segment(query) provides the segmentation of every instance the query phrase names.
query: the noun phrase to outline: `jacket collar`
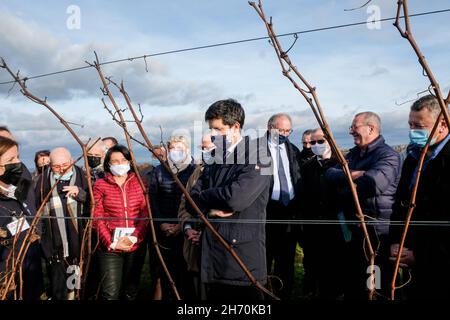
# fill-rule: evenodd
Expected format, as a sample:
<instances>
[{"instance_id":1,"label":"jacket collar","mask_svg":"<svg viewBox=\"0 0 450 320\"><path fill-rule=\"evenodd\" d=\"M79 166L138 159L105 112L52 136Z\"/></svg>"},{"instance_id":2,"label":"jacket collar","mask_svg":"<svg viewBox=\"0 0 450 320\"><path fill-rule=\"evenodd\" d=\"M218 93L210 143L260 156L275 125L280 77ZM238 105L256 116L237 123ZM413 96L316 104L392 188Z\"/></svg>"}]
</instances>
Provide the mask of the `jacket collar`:
<instances>
[{"instance_id":1,"label":"jacket collar","mask_svg":"<svg viewBox=\"0 0 450 320\"><path fill-rule=\"evenodd\" d=\"M379 147L382 145L384 145L385 141L384 137L381 135L379 135L374 141L369 144L366 150L368 152L370 152Z\"/></svg>"},{"instance_id":2,"label":"jacket collar","mask_svg":"<svg viewBox=\"0 0 450 320\"><path fill-rule=\"evenodd\" d=\"M450 155L450 141L447 141L441 150L439 154L446 155L446 156ZM450 136L450 133L449 134Z\"/></svg>"},{"instance_id":3,"label":"jacket collar","mask_svg":"<svg viewBox=\"0 0 450 320\"><path fill-rule=\"evenodd\" d=\"M240 141L236 144L234 146L231 152L227 150L225 154L226 164L232 164L245 163L249 150L248 151L249 145L249 137L247 136L242 136Z\"/></svg>"},{"instance_id":4,"label":"jacket collar","mask_svg":"<svg viewBox=\"0 0 450 320\"><path fill-rule=\"evenodd\" d=\"M355 148L359 151L361 156L363 156L369 153L370 153L381 146L385 144L385 140L383 136L381 135L379 135L376 139L369 144L365 150L361 150L360 148L356 146Z\"/></svg>"}]
</instances>

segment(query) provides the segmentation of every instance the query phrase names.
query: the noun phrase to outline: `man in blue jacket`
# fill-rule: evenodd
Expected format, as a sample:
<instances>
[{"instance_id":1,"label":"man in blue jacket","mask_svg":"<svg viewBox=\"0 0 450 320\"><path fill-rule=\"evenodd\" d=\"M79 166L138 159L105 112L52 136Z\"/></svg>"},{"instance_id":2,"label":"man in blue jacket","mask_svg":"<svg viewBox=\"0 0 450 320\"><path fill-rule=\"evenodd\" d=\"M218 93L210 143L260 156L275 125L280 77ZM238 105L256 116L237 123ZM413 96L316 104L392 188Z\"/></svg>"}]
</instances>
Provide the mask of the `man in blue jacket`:
<instances>
[{"instance_id":1,"label":"man in blue jacket","mask_svg":"<svg viewBox=\"0 0 450 320\"><path fill-rule=\"evenodd\" d=\"M353 181L356 187L362 211L368 221L376 221L376 224L368 225L368 229L373 249L377 250L375 263L381 270L381 279L375 279L376 283L381 283L381 291L387 293L389 289L389 283L392 276L392 265L389 261L389 247L388 243L389 223L392 211L396 189L400 178L401 159L398 153L386 144L381 132L381 122L379 116L372 112L363 112L356 115L349 130L349 134L353 136L355 145L346 156ZM367 297L367 280L370 275L368 271L368 249L364 239L362 229L359 224L342 225L343 235L347 243L346 257L344 261L347 271L344 291L345 298L354 299L363 299ZM347 220L358 220L355 204L348 181L340 165L329 169L326 173L326 179L336 190L339 201L340 218Z\"/></svg>"},{"instance_id":2,"label":"man in blue jacket","mask_svg":"<svg viewBox=\"0 0 450 320\"><path fill-rule=\"evenodd\" d=\"M240 104L234 100L229 99L215 102L206 110L205 119L209 124L213 138L213 142L217 147L214 151L215 163L206 166L202 176L194 186L190 193L195 202L205 215L214 219L210 222L235 251L256 279L264 286L267 281L265 238L265 228L266 208L269 197L270 175L265 173L263 169L270 166L270 157L259 162L257 142L241 135L241 130L244 124L245 114ZM207 299L213 301L221 301L234 299L238 301L255 300L260 300L264 298L262 292L252 285L244 272L231 255L209 230L206 228L202 236L201 269L201 280L206 286ZM193 215L197 215L188 204L187 208Z\"/></svg>"}]
</instances>

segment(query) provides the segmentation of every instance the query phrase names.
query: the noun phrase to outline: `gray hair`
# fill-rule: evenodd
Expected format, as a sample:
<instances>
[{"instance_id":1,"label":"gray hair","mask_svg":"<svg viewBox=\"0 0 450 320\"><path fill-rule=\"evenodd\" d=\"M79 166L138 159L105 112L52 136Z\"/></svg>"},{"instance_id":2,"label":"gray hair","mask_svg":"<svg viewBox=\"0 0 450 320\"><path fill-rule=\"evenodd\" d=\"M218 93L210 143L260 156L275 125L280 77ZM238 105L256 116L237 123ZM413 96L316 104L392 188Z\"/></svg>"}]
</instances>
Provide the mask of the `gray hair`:
<instances>
[{"instance_id":1,"label":"gray hair","mask_svg":"<svg viewBox=\"0 0 450 320\"><path fill-rule=\"evenodd\" d=\"M288 114L284 113L278 113L271 116L268 121L268 126L273 127L277 126L276 125L277 120L282 117L286 117L292 125L292 120L290 116Z\"/></svg>"},{"instance_id":2,"label":"gray hair","mask_svg":"<svg viewBox=\"0 0 450 320\"><path fill-rule=\"evenodd\" d=\"M381 132L381 120L379 116L375 113L370 111L365 111L367 112L362 112L355 115L355 118L359 117L363 117L364 121L366 125L370 125L376 128L377 132Z\"/></svg>"},{"instance_id":3,"label":"gray hair","mask_svg":"<svg viewBox=\"0 0 450 320\"><path fill-rule=\"evenodd\" d=\"M410 109L412 111L420 111L424 109L427 109L430 113L434 121L437 119L441 112L441 107L440 109L439 103L435 96L434 96L430 94L420 98L413 103Z\"/></svg>"},{"instance_id":4,"label":"gray hair","mask_svg":"<svg viewBox=\"0 0 450 320\"><path fill-rule=\"evenodd\" d=\"M179 135L175 136L170 136L167 142L167 145L170 150L172 144L173 145L175 143L181 143L185 146L188 151L190 151L191 147L190 146L190 140L187 136L183 135Z\"/></svg>"},{"instance_id":5,"label":"gray hair","mask_svg":"<svg viewBox=\"0 0 450 320\"><path fill-rule=\"evenodd\" d=\"M99 145L104 154L106 154L107 150L106 146L103 140L98 137L99 138L91 139L89 142L87 146L87 149L89 149L93 147L95 145Z\"/></svg>"}]
</instances>

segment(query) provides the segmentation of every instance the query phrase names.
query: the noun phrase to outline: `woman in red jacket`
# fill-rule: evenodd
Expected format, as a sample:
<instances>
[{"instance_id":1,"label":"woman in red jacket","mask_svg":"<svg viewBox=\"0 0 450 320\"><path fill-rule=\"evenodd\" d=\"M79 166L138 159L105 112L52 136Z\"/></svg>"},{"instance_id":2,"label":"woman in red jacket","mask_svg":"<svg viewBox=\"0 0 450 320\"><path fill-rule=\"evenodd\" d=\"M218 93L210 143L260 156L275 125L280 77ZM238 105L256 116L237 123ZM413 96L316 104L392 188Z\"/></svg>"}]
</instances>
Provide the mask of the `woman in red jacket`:
<instances>
[{"instance_id":1,"label":"woman in red jacket","mask_svg":"<svg viewBox=\"0 0 450 320\"><path fill-rule=\"evenodd\" d=\"M130 166L131 158L129 150L125 146L117 145L108 150L104 162L105 177L96 181L93 189L96 206L94 211L95 225L100 241L100 246L98 254L102 292L102 299L109 300L115 300L119 299L132 300L136 297L139 285L140 277L146 251L144 240L146 235L148 218L148 213L144 195L134 171Z\"/></svg>"}]
</instances>

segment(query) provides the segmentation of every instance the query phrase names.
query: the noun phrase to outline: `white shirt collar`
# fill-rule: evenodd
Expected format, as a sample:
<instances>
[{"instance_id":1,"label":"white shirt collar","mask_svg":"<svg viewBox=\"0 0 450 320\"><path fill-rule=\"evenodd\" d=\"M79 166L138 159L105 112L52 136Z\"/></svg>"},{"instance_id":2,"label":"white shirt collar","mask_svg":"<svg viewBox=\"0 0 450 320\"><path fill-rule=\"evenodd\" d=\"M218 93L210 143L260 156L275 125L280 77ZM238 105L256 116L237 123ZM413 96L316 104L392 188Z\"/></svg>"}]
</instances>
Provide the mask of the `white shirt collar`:
<instances>
[{"instance_id":1,"label":"white shirt collar","mask_svg":"<svg viewBox=\"0 0 450 320\"><path fill-rule=\"evenodd\" d=\"M285 147L285 143L281 144L276 143L269 139L268 144L269 142L269 147L274 148L280 147L280 149L283 149Z\"/></svg>"},{"instance_id":2,"label":"white shirt collar","mask_svg":"<svg viewBox=\"0 0 450 320\"><path fill-rule=\"evenodd\" d=\"M228 153L232 153L236 147L243 139L243 137L241 136L238 141L230 146L227 150Z\"/></svg>"}]
</instances>

